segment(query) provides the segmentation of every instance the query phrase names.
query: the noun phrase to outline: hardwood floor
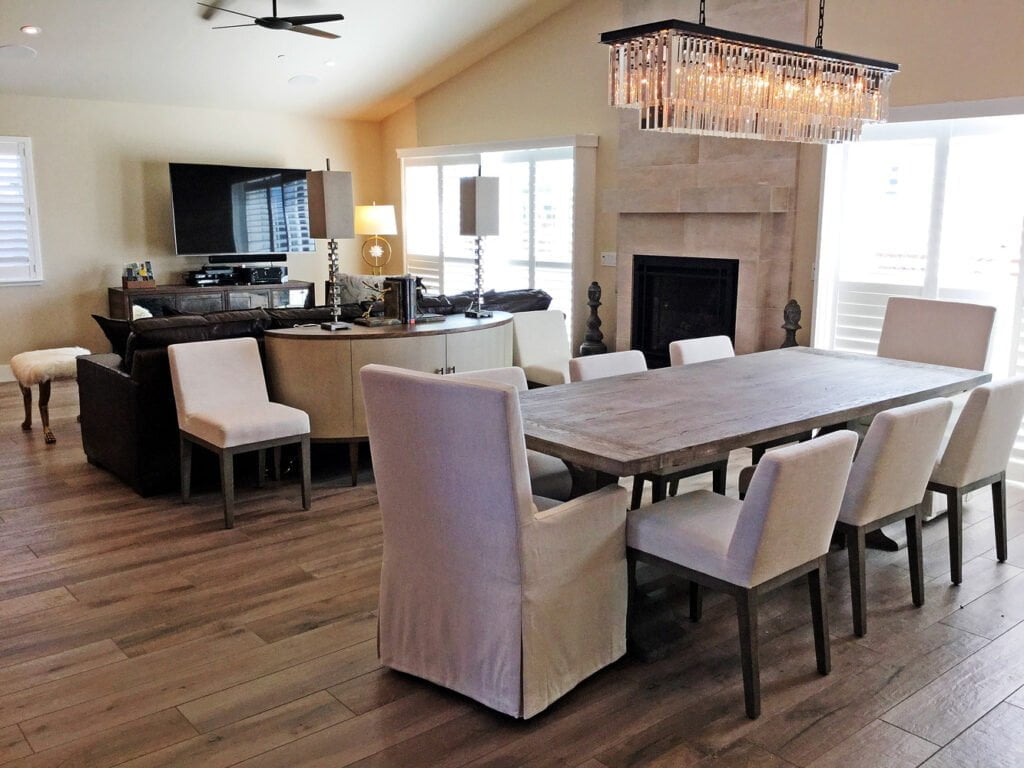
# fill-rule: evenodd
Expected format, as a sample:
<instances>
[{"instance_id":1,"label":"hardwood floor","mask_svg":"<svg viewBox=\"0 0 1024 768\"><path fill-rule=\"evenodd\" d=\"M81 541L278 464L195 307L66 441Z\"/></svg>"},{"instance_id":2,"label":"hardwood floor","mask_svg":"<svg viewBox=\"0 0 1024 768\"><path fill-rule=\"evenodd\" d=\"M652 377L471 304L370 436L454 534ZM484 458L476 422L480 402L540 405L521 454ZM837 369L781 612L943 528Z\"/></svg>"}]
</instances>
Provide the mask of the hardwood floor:
<instances>
[{"instance_id":1,"label":"hardwood floor","mask_svg":"<svg viewBox=\"0 0 1024 768\"><path fill-rule=\"evenodd\" d=\"M302 512L295 477L259 489L239 475L236 529L225 531L217 489L198 487L194 503L182 506L173 495L143 500L105 472L87 464L81 450L74 383L54 385L51 417L58 444L45 447L41 430L21 433L21 396L13 383L0 385L0 760L3 766L493 766L558 765L606 768L641 766L760 767L1019 766L1024 759L1024 492L1010 486L1010 562L996 563L989 496L979 492L965 506L964 585L950 586L944 519L925 526L926 605L913 609L905 553L868 552L869 635L859 641L852 634L845 552L829 557L833 674L816 674L809 612L803 582L770 596L760 614L763 717L751 722L744 715L735 616L730 601L708 594L702 623L689 624L684 601L651 601L644 610L675 618L678 636L661 659L647 663L628 658L597 674L535 719L520 723L419 680L379 668L374 640L382 528L371 482L350 489L343 451L314 454L314 509Z\"/></svg>"}]
</instances>

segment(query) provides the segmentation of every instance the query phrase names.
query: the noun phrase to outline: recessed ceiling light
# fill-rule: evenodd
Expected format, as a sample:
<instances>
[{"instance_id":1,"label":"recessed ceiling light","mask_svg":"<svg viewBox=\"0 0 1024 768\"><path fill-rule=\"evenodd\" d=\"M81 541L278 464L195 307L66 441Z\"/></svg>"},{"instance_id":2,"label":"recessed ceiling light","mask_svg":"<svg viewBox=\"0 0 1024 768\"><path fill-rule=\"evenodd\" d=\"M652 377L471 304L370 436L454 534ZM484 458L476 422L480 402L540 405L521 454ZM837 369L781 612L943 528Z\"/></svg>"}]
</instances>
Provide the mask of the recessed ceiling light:
<instances>
[{"instance_id":1,"label":"recessed ceiling light","mask_svg":"<svg viewBox=\"0 0 1024 768\"><path fill-rule=\"evenodd\" d=\"M0 59L9 60L21 59L22 60L35 58L37 55L37 51L29 46L19 45L0 45Z\"/></svg>"},{"instance_id":2,"label":"recessed ceiling light","mask_svg":"<svg viewBox=\"0 0 1024 768\"><path fill-rule=\"evenodd\" d=\"M32 35L37 35L41 33L41 28L35 25L25 25L20 27L20 31L25 34Z\"/></svg>"},{"instance_id":3,"label":"recessed ceiling light","mask_svg":"<svg viewBox=\"0 0 1024 768\"><path fill-rule=\"evenodd\" d=\"M329 67L333 67L336 66L336 61L332 59L325 61L325 66Z\"/></svg>"},{"instance_id":4,"label":"recessed ceiling light","mask_svg":"<svg viewBox=\"0 0 1024 768\"><path fill-rule=\"evenodd\" d=\"M278 54L276 58L278 62L282 62L286 61L288 55L284 54Z\"/></svg>"},{"instance_id":5,"label":"recessed ceiling light","mask_svg":"<svg viewBox=\"0 0 1024 768\"><path fill-rule=\"evenodd\" d=\"M288 79L288 83L294 86L303 87L311 86L315 85L319 82L319 78L309 74L297 74Z\"/></svg>"}]
</instances>

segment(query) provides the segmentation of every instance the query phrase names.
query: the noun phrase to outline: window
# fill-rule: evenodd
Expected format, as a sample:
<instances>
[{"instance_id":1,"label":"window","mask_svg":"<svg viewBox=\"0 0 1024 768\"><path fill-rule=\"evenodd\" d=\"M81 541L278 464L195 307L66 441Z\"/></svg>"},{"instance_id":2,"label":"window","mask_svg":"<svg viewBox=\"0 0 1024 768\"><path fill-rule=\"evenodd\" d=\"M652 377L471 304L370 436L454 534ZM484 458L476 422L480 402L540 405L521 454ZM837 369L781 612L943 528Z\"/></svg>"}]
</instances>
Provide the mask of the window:
<instances>
[{"instance_id":1,"label":"window","mask_svg":"<svg viewBox=\"0 0 1024 768\"><path fill-rule=\"evenodd\" d=\"M461 177L481 175L499 177L499 235L483 239L482 273L484 289L540 288L552 296L551 308L563 311L568 318L572 318L574 249L578 247L574 224L576 216L577 145L570 140L565 145L553 146L552 141L536 142L534 146L491 145L469 151L464 147L402 150L405 246L408 270L422 278L429 290L450 295L475 288L475 239L459 234L459 186Z\"/></svg>"},{"instance_id":2,"label":"window","mask_svg":"<svg viewBox=\"0 0 1024 768\"><path fill-rule=\"evenodd\" d=\"M31 142L29 138L9 137L0 137L0 283L36 282L42 280L32 163Z\"/></svg>"},{"instance_id":3,"label":"window","mask_svg":"<svg viewBox=\"0 0 1024 768\"><path fill-rule=\"evenodd\" d=\"M311 250L312 242L309 233L307 187L305 179L286 181L280 173L265 178L239 182L232 185L235 248L240 252L287 252Z\"/></svg>"},{"instance_id":4,"label":"window","mask_svg":"<svg viewBox=\"0 0 1024 768\"><path fill-rule=\"evenodd\" d=\"M875 353L887 299L893 295L976 302L997 307L988 368L996 377L1024 373L1024 282L1020 269L1024 223L1024 197L1019 191L1024 172L1024 116L945 120L872 126L864 132L862 143L831 146L827 154L815 306L814 346L848 351ZM1024 480L1024 433L1016 447L1010 473Z\"/></svg>"}]
</instances>

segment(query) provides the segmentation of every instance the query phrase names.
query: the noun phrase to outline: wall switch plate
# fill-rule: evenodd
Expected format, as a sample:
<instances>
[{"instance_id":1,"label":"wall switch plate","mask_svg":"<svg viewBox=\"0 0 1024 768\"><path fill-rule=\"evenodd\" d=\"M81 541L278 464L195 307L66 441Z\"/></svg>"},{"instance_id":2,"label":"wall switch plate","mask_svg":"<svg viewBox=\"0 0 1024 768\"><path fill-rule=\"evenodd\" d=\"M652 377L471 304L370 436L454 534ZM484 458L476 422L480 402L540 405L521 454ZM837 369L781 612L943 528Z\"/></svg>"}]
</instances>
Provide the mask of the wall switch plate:
<instances>
[{"instance_id":1,"label":"wall switch plate","mask_svg":"<svg viewBox=\"0 0 1024 768\"><path fill-rule=\"evenodd\" d=\"M607 267L614 267L617 263L617 252L601 252L601 265Z\"/></svg>"}]
</instances>

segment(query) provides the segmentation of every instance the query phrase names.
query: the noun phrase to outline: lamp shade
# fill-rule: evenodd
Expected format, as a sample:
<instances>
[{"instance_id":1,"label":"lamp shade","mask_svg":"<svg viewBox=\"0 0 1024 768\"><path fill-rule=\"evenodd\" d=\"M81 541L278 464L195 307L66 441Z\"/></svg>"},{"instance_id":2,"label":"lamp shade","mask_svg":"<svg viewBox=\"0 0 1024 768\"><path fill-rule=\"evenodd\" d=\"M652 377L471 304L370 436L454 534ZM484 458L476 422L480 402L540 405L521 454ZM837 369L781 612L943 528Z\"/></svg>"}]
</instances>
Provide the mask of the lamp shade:
<instances>
[{"instance_id":1,"label":"lamp shade","mask_svg":"<svg viewBox=\"0 0 1024 768\"><path fill-rule=\"evenodd\" d=\"M308 171L307 179L310 231L310 237L317 239L350 239L354 237L352 176L350 172L334 171Z\"/></svg>"},{"instance_id":2,"label":"lamp shade","mask_svg":"<svg viewBox=\"0 0 1024 768\"><path fill-rule=\"evenodd\" d=\"M499 177L465 177L460 180L460 234L466 236L486 236L499 234Z\"/></svg>"},{"instance_id":3,"label":"lamp shade","mask_svg":"<svg viewBox=\"0 0 1024 768\"><path fill-rule=\"evenodd\" d=\"M394 205L374 205L355 206L355 233L361 235L397 235L397 229Z\"/></svg>"}]
</instances>

